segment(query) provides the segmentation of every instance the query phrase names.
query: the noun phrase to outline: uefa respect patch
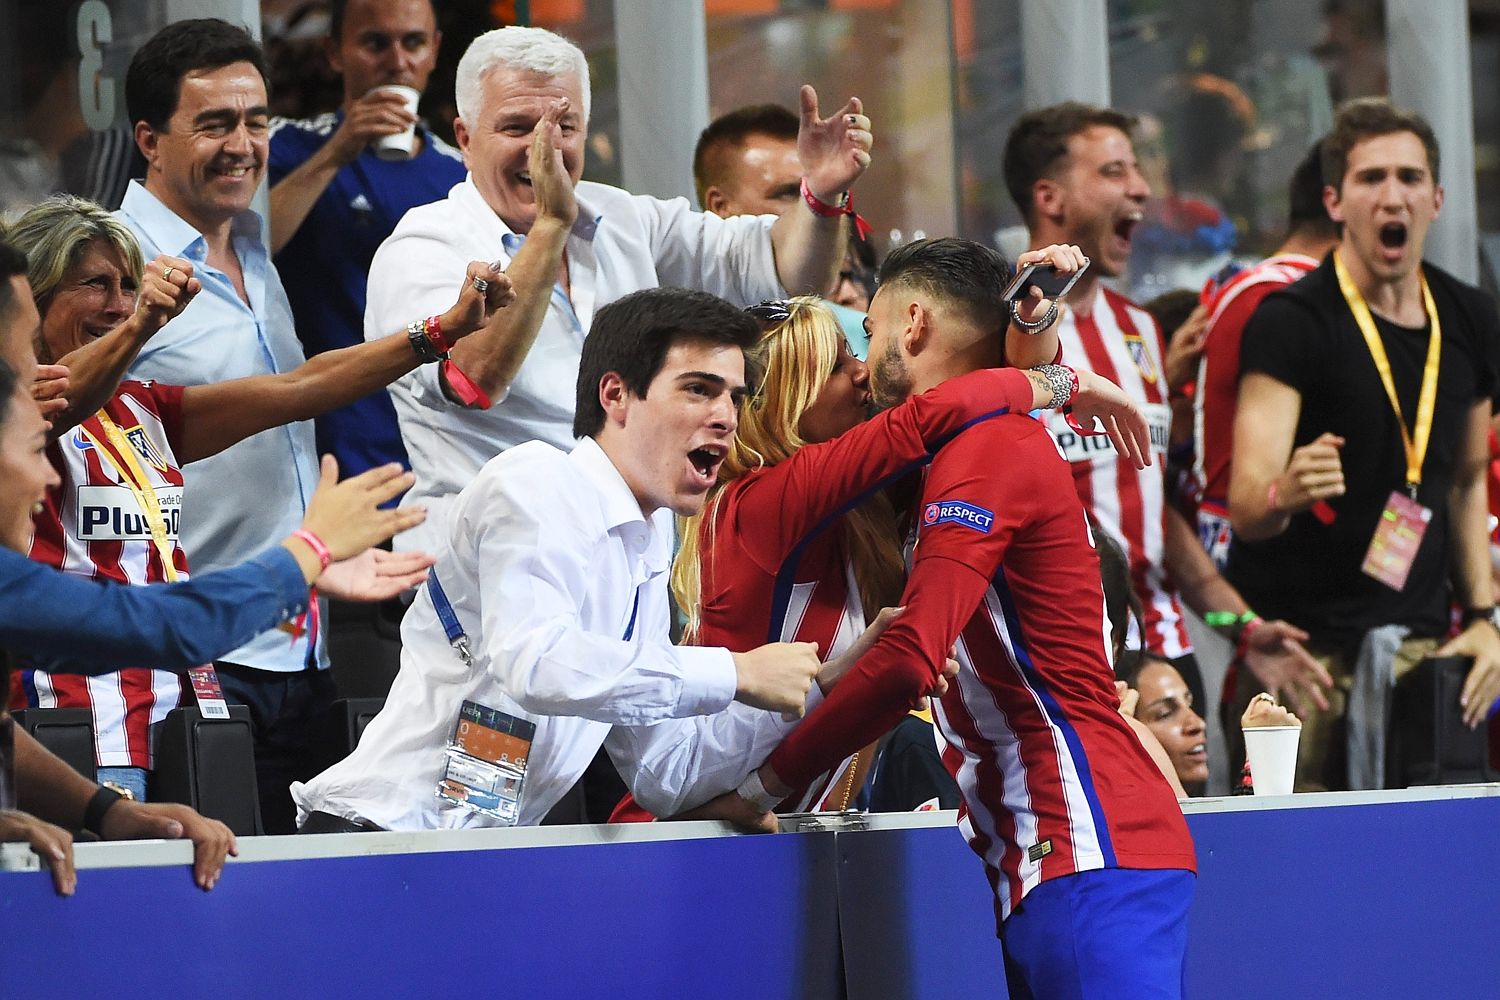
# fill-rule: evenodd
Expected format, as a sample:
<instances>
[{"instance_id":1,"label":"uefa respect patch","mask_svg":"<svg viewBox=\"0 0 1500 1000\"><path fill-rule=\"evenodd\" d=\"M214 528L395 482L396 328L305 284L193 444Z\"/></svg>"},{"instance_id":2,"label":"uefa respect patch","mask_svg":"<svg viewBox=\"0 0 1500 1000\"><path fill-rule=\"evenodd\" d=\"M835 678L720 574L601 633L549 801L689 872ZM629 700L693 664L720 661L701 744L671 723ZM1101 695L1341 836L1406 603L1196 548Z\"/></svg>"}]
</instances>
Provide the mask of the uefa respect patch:
<instances>
[{"instance_id":1,"label":"uefa respect patch","mask_svg":"<svg viewBox=\"0 0 1500 1000\"><path fill-rule=\"evenodd\" d=\"M924 526L931 526L947 523L955 523L982 533L987 533L991 530L994 519L994 512L964 501L951 499L930 503L925 507L922 518Z\"/></svg>"}]
</instances>

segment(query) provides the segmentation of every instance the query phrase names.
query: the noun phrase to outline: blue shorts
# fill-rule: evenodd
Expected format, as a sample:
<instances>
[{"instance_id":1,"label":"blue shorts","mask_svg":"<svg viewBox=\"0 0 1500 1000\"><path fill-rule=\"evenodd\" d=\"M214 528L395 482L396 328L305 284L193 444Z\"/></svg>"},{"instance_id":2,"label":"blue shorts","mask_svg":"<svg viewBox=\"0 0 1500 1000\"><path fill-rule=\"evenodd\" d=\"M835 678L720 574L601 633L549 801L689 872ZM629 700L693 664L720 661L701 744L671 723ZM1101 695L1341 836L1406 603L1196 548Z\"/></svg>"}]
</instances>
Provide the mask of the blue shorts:
<instances>
[{"instance_id":1,"label":"blue shorts","mask_svg":"<svg viewBox=\"0 0 1500 1000\"><path fill-rule=\"evenodd\" d=\"M1083 872L1050 880L1032 889L1001 927L1010 1000L1083 1000L1097 997L1112 1000L1180 1000L1184 995L1187 919L1194 888L1194 874L1183 870L1143 870L1114 868Z\"/></svg>"}]
</instances>

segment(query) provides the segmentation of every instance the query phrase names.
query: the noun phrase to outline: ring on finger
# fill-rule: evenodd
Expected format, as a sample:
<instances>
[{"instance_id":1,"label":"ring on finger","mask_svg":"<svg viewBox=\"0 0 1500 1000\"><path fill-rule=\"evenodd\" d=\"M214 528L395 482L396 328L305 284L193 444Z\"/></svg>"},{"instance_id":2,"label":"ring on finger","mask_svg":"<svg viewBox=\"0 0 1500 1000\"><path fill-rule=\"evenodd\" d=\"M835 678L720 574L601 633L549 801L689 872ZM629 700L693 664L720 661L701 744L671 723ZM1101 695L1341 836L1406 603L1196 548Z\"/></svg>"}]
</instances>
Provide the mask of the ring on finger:
<instances>
[{"instance_id":1,"label":"ring on finger","mask_svg":"<svg viewBox=\"0 0 1500 1000\"><path fill-rule=\"evenodd\" d=\"M176 268L170 265L165 267L162 274L163 280L170 280L171 275Z\"/></svg>"},{"instance_id":2,"label":"ring on finger","mask_svg":"<svg viewBox=\"0 0 1500 1000\"><path fill-rule=\"evenodd\" d=\"M483 294L487 292L489 288L489 281L479 276L474 276L471 280L473 286L479 293Z\"/></svg>"}]
</instances>

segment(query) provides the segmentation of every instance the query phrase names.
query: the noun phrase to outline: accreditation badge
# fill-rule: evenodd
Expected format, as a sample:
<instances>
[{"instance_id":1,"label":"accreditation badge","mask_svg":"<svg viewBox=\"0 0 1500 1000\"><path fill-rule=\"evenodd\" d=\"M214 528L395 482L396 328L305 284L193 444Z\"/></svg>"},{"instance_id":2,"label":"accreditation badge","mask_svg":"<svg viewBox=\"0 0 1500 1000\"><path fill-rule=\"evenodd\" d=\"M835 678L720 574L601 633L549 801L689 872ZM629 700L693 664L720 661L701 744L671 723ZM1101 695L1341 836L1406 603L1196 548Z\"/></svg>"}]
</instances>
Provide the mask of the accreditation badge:
<instances>
[{"instance_id":1,"label":"accreditation badge","mask_svg":"<svg viewBox=\"0 0 1500 1000\"><path fill-rule=\"evenodd\" d=\"M202 715L205 719L228 720L231 716L215 668L210 664L187 670L195 699Z\"/></svg>"},{"instance_id":2,"label":"accreditation badge","mask_svg":"<svg viewBox=\"0 0 1500 1000\"><path fill-rule=\"evenodd\" d=\"M444 769L436 791L439 798L498 820L504 826L514 826L518 820L529 754L536 727L534 723L470 701L463 701L458 715L453 736L444 748Z\"/></svg>"},{"instance_id":3,"label":"accreditation badge","mask_svg":"<svg viewBox=\"0 0 1500 1000\"><path fill-rule=\"evenodd\" d=\"M1400 491L1393 491L1382 511L1373 537L1361 568L1363 572L1397 591L1403 590L1433 512Z\"/></svg>"}]
</instances>

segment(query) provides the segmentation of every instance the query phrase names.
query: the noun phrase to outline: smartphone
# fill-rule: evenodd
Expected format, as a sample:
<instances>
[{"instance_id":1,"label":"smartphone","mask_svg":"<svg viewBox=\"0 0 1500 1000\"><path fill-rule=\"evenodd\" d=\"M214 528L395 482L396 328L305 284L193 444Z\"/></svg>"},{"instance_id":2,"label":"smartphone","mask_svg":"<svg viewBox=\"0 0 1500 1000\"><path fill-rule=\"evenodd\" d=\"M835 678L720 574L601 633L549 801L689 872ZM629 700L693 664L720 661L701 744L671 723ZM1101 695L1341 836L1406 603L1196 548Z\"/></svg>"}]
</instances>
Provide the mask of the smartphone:
<instances>
[{"instance_id":1,"label":"smartphone","mask_svg":"<svg viewBox=\"0 0 1500 1000\"><path fill-rule=\"evenodd\" d=\"M1020 270L1003 292L1003 301L1014 302L1025 297L1033 286L1039 288L1045 298L1055 300L1062 299L1087 270L1090 262L1086 257L1083 266L1071 274L1061 276L1051 264L1040 263L1028 265Z\"/></svg>"}]
</instances>

